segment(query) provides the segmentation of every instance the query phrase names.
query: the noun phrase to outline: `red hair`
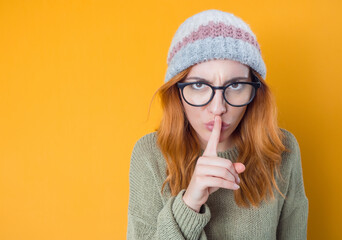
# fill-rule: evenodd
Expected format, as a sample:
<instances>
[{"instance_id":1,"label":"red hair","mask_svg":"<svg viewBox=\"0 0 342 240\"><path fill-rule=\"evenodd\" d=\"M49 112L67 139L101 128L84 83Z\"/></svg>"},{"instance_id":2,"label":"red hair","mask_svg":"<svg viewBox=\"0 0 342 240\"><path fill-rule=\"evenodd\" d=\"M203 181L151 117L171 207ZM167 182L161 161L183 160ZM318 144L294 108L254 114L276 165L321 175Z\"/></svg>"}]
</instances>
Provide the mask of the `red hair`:
<instances>
[{"instance_id":1,"label":"red hair","mask_svg":"<svg viewBox=\"0 0 342 240\"><path fill-rule=\"evenodd\" d=\"M246 168L244 172L240 174L240 189L234 191L234 196L236 203L240 206L247 207L251 204L258 207L262 200L274 199L273 187L285 198L279 189L275 180L275 172L282 178L280 173L281 155L283 151L288 151L283 143L284 134L277 124L277 112L275 100L269 88L262 77L256 72L250 68L251 73L256 75L261 80L261 87L257 90L253 101L248 105L245 113L238 126L232 134L232 138L240 156L235 160L244 164ZM158 92L161 99L161 103L163 111L163 116L160 125L157 129L157 143L162 152L167 164L167 177L164 182L161 190L162 194L165 186L168 182L171 191L171 195L175 196L180 190L188 188L197 160L200 156L201 149L199 140L195 131L187 120L181 100L179 90L176 83L184 79L190 71L192 67L181 72L159 88L154 95Z\"/></svg>"}]
</instances>

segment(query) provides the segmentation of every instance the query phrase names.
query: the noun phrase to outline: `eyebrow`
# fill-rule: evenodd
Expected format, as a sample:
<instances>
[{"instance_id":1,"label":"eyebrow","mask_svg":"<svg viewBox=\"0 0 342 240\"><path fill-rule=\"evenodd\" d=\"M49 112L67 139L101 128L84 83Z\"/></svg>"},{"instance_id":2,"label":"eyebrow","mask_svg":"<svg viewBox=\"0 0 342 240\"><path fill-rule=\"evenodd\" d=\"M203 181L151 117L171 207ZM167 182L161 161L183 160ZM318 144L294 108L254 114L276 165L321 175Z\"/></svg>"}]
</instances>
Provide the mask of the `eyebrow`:
<instances>
[{"instance_id":1,"label":"eyebrow","mask_svg":"<svg viewBox=\"0 0 342 240\"><path fill-rule=\"evenodd\" d=\"M224 84L225 85L229 83L234 82L238 80L244 79L245 80L250 78L246 77L235 77L233 78L225 81ZM193 79L195 80L199 80L206 83L211 84L213 83L203 78L199 77L189 77L183 80L189 80Z\"/></svg>"}]
</instances>

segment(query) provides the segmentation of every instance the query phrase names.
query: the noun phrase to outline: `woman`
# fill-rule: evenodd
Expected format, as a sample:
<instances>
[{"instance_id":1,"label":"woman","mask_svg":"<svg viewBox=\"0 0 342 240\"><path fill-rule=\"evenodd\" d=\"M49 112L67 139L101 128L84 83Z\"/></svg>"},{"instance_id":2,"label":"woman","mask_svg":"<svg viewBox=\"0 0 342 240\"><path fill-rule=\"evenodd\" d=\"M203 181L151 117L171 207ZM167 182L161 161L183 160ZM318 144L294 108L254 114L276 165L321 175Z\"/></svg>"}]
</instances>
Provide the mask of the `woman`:
<instances>
[{"instance_id":1,"label":"woman","mask_svg":"<svg viewBox=\"0 0 342 240\"><path fill-rule=\"evenodd\" d=\"M164 85L157 91L160 95L163 109L163 118L157 131L148 134L139 139L135 145L131 157L127 239L271 239L306 239L308 211L308 202L304 188L299 146L293 134L277 126L275 101L265 81L266 69L256 37L246 23L232 14L217 10L205 10L187 19L178 29L172 41L168 55L168 67Z\"/></svg>"}]
</instances>

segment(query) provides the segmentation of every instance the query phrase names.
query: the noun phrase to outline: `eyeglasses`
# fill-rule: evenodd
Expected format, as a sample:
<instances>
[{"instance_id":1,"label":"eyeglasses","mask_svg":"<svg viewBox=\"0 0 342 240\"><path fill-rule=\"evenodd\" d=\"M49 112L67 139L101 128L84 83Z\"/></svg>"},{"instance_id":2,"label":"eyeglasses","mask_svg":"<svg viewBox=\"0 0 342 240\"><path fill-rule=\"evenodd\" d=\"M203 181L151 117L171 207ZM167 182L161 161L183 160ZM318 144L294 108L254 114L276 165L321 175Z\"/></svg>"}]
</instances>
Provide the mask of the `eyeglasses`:
<instances>
[{"instance_id":1,"label":"eyeglasses","mask_svg":"<svg viewBox=\"0 0 342 240\"><path fill-rule=\"evenodd\" d=\"M256 75L252 74L252 82L247 82L248 78L235 78L231 80L232 82L225 86L218 86L220 87L211 86L207 81L201 80L194 82L186 82L188 83L181 82L177 83L178 88L181 89L181 94L183 98L188 104L192 106L199 107L207 105L213 98L215 94L217 89L223 89L222 93L225 100L229 105L236 107L241 107L246 105L250 103L253 99L255 95L257 90L261 85L260 81Z\"/></svg>"}]
</instances>

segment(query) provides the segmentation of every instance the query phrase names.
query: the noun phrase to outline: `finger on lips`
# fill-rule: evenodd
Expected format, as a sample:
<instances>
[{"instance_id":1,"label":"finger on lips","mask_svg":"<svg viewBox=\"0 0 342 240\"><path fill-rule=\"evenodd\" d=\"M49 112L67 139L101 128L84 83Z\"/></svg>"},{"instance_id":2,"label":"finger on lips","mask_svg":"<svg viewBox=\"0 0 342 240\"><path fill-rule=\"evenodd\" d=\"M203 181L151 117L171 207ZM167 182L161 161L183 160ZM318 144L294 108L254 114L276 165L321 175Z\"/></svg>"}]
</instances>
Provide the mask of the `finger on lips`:
<instances>
[{"instance_id":1,"label":"finger on lips","mask_svg":"<svg viewBox=\"0 0 342 240\"><path fill-rule=\"evenodd\" d=\"M217 156L217 147L219 142L221 129L221 117L219 116L215 116L214 121L214 126L207 144L207 146L203 154L203 156Z\"/></svg>"},{"instance_id":2,"label":"finger on lips","mask_svg":"<svg viewBox=\"0 0 342 240\"><path fill-rule=\"evenodd\" d=\"M232 163L228 160L226 160L230 162L222 162L222 158L219 158L218 161L213 161L213 157L217 157L217 149L220 137L222 124L222 120L220 116L215 116L214 119L214 126L209 139L205 150L203 154L203 157L211 157L211 159L207 159L207 165L214 165L226 168L230 173L234 176L236 183L240 183L240 180L238 174L235 169Z\"/></svg>"}]
</instances>

